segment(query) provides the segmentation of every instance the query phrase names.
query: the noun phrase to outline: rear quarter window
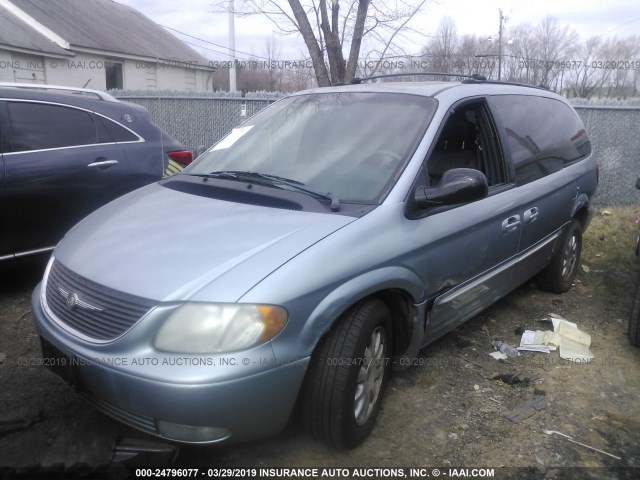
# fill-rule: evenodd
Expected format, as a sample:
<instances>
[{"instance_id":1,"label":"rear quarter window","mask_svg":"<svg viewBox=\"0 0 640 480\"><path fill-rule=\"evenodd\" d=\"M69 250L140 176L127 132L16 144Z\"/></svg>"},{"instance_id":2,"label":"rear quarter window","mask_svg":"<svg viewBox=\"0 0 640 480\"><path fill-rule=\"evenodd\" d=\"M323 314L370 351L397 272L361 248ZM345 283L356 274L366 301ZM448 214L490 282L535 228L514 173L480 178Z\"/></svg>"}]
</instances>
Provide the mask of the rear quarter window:
<instances>
[{"instance_id":1,"label":"rear quarter window","mask_svg":"<svg viewBox=\"0 0 640 480\"><path fill-rule=\"evenodd\" d=\"M490 97L490 104L501 126L501 132L506 152L514 167L517 185L526 184L558 171L568 164L586 157L591 153L591 144L583 123L571 108L561 101L550 98L520 95L505 95Z\"/></svg>"},{"instance_id":2,"label":"rear quarter window","mask_svg":"<svg viewBox=\"0 0 640 480\"><path fill-rule=\"evenodd\" d=\"M102 129L107 132L107 138L118 143L127 142L134 142L139 141L138 137L130 131L110 120L99 116L95 118L99 124L100 123L99 129Z\"/></svg>"}]
</instances>

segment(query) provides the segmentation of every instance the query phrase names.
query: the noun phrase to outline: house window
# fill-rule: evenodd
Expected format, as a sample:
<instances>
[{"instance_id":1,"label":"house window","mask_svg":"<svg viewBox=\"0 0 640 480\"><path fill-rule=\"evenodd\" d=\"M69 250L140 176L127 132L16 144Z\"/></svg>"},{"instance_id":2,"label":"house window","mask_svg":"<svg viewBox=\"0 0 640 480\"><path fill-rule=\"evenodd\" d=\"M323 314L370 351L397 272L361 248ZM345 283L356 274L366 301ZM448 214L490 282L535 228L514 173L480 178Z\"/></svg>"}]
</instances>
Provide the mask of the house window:
<instances>
[{"instance_id":1,"label":"house window","mask_svg":"<svg viewBox=\"0 0 640 480\"><path fill-rule=\"evenodd\" d=\"M123 67L122 63L109 61L105 61L106 85L106 90L117 89L123 89Z\"/></svg>"}]
</instances>

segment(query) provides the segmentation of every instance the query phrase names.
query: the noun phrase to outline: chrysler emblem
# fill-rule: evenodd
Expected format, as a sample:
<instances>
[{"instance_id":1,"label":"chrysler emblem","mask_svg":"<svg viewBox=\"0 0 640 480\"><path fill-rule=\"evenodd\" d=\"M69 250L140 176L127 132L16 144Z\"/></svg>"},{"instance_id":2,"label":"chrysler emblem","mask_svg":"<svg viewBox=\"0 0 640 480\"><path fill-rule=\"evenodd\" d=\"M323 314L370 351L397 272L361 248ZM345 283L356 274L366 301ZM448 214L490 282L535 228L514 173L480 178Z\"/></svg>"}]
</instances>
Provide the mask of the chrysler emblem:
<instances>
[{"instance_id":1,"label":"chrysler emblem","mask_svg":"<svg viewBox=\"0 0 640 480\"><path fill-rule=\"evenodd\" d=\"M76 305L78 301L78 296L74 293L72 294L67 296L66 303L67 307L69 310L73 310Z\"/></svg>"},{"instance_id":2,"label":"chrysler emblem","mask_svg":"<svg viewBox=\"0 0 640 480\"><path fill-rule=\"evenodd\" d=\"M69 310L73 310L77 308L87 310L101 312L104 310L96 306L90 304L80 299L80 297L75 293L71 293L60 287L57 289L65 300L67 309Z\"/></svg>"}]
</instances>

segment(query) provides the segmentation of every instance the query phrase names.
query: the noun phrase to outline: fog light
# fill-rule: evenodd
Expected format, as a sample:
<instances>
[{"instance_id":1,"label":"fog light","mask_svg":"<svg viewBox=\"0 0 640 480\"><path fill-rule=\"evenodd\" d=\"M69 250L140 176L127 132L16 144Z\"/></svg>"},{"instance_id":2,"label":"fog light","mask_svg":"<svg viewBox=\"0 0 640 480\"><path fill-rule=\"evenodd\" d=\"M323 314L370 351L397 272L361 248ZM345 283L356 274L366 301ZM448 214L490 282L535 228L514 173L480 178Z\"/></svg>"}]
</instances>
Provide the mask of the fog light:
<instances>
[{"instance_id":1,"label":"fog light","mask_svg":"<svg viewBox=\"0 0 640 480\"><path fill-rule=\"evenodd\" d=\"M213 427L201 427L177 424L165 421L157 421L157 429L160 434L165 437L172 440L198 443L203 442L218 442L227 439L232 433L228 430L223 428Z\"/></svg>"}]
</instances>

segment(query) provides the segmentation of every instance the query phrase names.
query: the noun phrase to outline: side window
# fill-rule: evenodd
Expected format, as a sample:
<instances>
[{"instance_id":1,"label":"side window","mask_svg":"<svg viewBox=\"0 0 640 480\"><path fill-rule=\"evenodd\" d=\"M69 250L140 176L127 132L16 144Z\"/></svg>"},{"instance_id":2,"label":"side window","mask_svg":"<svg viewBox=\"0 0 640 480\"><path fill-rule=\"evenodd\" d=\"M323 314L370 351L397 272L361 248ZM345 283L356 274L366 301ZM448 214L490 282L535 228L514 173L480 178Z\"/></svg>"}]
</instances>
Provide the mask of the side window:
<instances>
[{"instance_id":1,"label":"side window","mask_svg":"<svg viewBox=\"0 0 640 480\"><path fill-rule=\"evenodd\" d=\"M490 102L502 124L504 138L514 166L517 184L525 184L561 170L567 164L585 157L591 153L591 143L582 122L572 109L562 102L551 98L518 95L492 96Z\"/></svg>"},{"instance_id":2,"label":"side window","mask_svg":"<svg viewBox=\"0 0 640 480\"><path fill-rule=\"evenodd\" d=\"M11 102L7 104L12 132L11 139L12 149L15 152L94 144L97 143L97 136L94 124L89 113L77 109L54 105L23 102Z\"/></svg>"},{"instance_id":3,"label":"side window","mask_svg":"<svg viewBox=\"0 0 640 480\"><path fill-rule=\"evenodd\" d=\"M427 161L427 172L430 187L438 186L444 173L448 170L455 168L471 168L483 172L487 179L489 186L504 184L506 180L506 172L501 154L497 142L497 135L484 101L473 101L455 107L445 121L439 135L436 140L434 148Z\"/></svg>"},{"instance_id":4,"label":"side window","mask_svg":"<svg viewBox=\"0 0 640 480\"><path fill-rule=\"evenodd\" d=\"M110 120L100 116L96 116L96 122L100 124L98 127L99 130L103 129L108 134L103 134L104 138L109 139L105 141L101 141L101 143L114 142L130 142L137 141L140 139L128 130Z\"/></svg>"}]
</instances>

